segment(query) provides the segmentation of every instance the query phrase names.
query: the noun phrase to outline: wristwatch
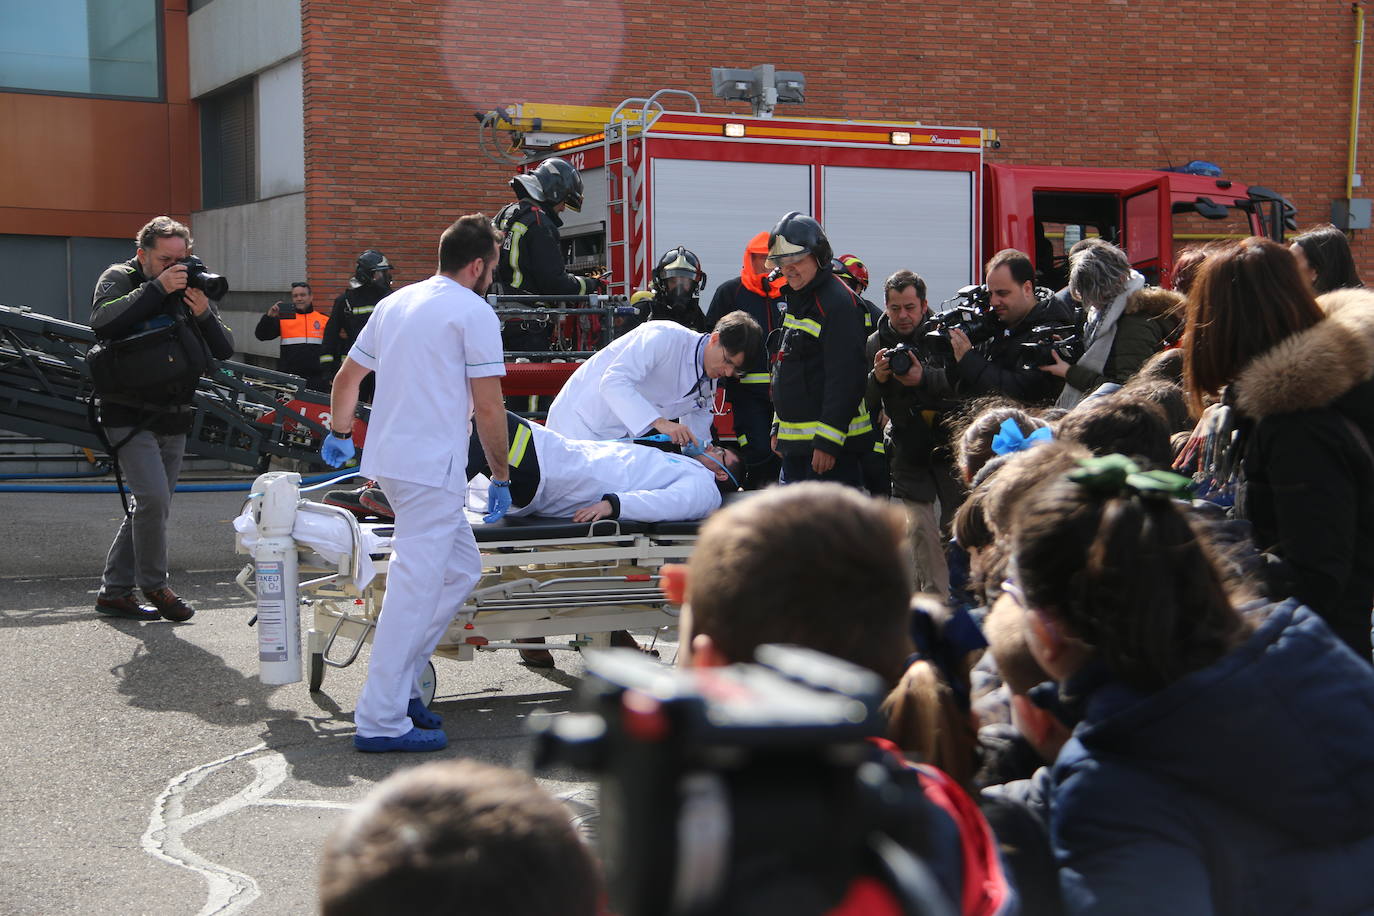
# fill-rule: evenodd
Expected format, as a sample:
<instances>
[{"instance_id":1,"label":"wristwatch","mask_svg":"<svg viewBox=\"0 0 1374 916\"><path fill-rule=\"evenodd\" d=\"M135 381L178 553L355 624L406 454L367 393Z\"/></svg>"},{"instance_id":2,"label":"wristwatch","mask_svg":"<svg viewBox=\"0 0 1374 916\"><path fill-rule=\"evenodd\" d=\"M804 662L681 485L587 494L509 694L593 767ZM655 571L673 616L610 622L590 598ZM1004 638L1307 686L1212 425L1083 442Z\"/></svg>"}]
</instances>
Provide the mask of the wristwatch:
<instances>
[{"instance_id":1,"label":"wristwatch","mask_svg":"<svg viewBox=\"0 0 1374 916\"><path fill-rule=\"evenodd\" d=\"M347 432L340 432L331 428L330 433L335 437L346 440L352 438L352 433L351 429Z\"/></svg>"}]
</instances>

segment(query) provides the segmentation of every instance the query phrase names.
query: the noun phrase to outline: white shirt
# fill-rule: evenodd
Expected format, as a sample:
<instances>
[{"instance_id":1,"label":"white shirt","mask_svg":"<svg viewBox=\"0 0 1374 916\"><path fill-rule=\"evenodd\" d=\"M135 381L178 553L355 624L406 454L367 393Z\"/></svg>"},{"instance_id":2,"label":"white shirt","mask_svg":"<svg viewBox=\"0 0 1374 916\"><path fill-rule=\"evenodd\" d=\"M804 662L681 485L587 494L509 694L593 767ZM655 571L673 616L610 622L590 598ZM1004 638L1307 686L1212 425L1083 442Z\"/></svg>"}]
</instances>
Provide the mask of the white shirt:
<instances>
[{"instance_id":1,"label":"white shirt","mask_svg":"<svg viewBox=\"0 0 1374 916\"><path fill-rule=\"evenodd\" d=\"M567 519L580 509L598 502L606 494L614 494L620 499L620 518L633 521L683 521L703 518L721 505L721 496L713 471L698 460L629 442L571 440L536 423L527 423L539 463L540 483L529 505L509 511L512 516L536 515Z\"/></svg>"},{"instance_id":2,"label":"white shirt","mask_svg":"<svg viewBox=\"0 0 1374 916\"><path fill-rule=\"evenodd\" d=\"M716 380L705 378L704 353L707 336L672 321L656 320L644 324L604 347L573 373L551 405L547 420L548 427L573 440L605 440L646 435L657 418L680 419L704 445L710 443Z\"/></svg>"},{"instance_id":3,"label":"white shirt","mask_svg":"<svg viewBox=\"0 0 1374 916\"><path fill-rule=\"evenodd\" d=\"M488 302L450 278L437 276L405 287L380 301L348 354L353 361L376 372L376 387L360 470L365 476L395 479L463 492L472 410L469 383L470 378L504 376L505 370L499 323Z\"/></svg>"}]
</instances>

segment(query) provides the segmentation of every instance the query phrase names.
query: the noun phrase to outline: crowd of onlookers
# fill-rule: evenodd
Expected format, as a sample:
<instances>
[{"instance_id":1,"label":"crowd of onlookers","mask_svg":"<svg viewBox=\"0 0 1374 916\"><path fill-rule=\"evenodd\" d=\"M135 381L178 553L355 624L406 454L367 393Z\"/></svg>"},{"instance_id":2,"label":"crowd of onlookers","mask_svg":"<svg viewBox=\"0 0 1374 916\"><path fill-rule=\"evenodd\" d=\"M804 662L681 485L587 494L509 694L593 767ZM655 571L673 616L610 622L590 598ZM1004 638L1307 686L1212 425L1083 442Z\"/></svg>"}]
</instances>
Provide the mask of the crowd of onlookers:
<instances>
[{"instance_id":1,"label":"crowd of onlookers","mask_svg":"<svg viewBox=\"0 0 1374 916\"><path fill-rule=\"evenodd\" d=\"M1096 240L1070 253L1070 293L1086 310L1078 359L1047 364L1065 383L1056 402L1027 403L996 394L967 402L945 424L951 464L965 491L949 522L943 569L922 568L903 504L823 481L773 488L728 505L707 520L688 566L679 666L745 663L762 643L799 643L869 668L889 683L887 750L919 766L930 807L926 854L953 911L964 913L1352 913L1374 911L1374 682L1370 638L1374 578L1374 294L1363 290L1343 234L1329 228L1300 235L1290 248L1258 237L1183 252L1168 292L1137 283L1121 251ZM407 912L594 913L606 905L589 859L534 785L498 774L440 766L411 772L366 804L332 840L323 869L325 913L373 913L404 900ZM506 904L497 889L533 876L562 888L545 901L527 887ZM836 901L830 913L902 912L882 899ZM445 907L410 909L419 888L434 890ZM948 594L912 595L915 580L948 584ZM1106 321L1115 336L1094 350Z\"/></svg>"}]
</instances>

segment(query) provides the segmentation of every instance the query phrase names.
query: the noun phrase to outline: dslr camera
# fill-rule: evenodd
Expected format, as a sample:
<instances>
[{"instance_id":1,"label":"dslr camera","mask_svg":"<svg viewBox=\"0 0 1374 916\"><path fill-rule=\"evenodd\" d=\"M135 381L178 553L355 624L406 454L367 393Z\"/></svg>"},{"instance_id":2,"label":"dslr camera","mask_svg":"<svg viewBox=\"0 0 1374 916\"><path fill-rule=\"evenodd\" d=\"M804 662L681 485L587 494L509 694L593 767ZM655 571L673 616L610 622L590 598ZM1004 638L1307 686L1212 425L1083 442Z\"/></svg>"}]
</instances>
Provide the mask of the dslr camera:
<instances>
[{"instance_id":1,"label":"dslr camera","mask_svg":"<svg viewBox=\"0 0 1374 916\"><path fill-rule=\"evenodd\" d=\"M888 349L886 356L890 371L895 375L904 375L912 369L914 362L919 361L918 352L905 342Z\"/></svg>"},{"instance_id":2,"label":"dslr camera","mask_svg":"<svg viewBox=\"0 0 1374 916\"><path fill-rule=\"evenodd\" d=\"M990 306L990 297L987 285L969 285L958 290L956 295L941 305L947 305L951 302L959 302L930 319L931 328L925 336L931 347L932 352L946 359L954 358L949 336L950 330L957 328L963 332L974 346L991 339L1003 330Z\"/></svg>"},{"instance_id":3,"label":"dslr camera","mask_svg":"<svg viewBox=\"0 0 1374 916\"><path fill-rule=\"evenodd\" d=\"M1032 340L1019 344L1019 365L1023 370L1053 364L1056 351L1065 362L1074 363L1082 356L1082 340L1078 333L1078 329L1073 325L1042 325L1034 327L1031 331Z\"/></svg>"},{"instance_id":4,"label":"dslr camera","mask_svg":"<svg viewBox=\"0 0 1374 916\"><path fill-rule=\"evenodd\" d=\"M187 266L187 287L198 289L205 293L211 300L219 301L229 292L229 285L227 279L220 275L210 272L201 259L194 255L190 255L175 262Z\"/></svg>"}]
</instances>

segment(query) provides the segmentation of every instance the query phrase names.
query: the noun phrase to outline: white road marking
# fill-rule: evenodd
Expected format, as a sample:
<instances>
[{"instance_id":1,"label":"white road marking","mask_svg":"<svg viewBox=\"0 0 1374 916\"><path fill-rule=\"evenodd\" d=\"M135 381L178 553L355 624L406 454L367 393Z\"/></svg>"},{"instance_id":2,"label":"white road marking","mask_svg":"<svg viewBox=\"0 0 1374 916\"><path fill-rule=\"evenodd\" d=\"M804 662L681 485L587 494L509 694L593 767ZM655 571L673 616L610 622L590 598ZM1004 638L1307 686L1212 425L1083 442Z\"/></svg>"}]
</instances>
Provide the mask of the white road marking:
<instances>
[{"instance_id":1,"label":"white road marking","mask_svg":"<svg viewBox=\"0 0 1374 916\"><path fill-rule=\"evenodd\" d=\"M228 916L241 911L260 896L259 886L253 878L208 860L194 852L184 840L189 832L208 823L253 806L350 809L353 804L311 799L286 799L265 797L285 780L289 770L285 758L279 753L260 744L188 770L171 780L156 801L142 840L144 850L159 859L202 875L207 884L207 899L198 916ZM189 793L206 778L218 770L239 761L247 762L255 771L254 778L246 787L217 803L190 814L185 812L184 802Z\"/></svg>"}]
</instances>

